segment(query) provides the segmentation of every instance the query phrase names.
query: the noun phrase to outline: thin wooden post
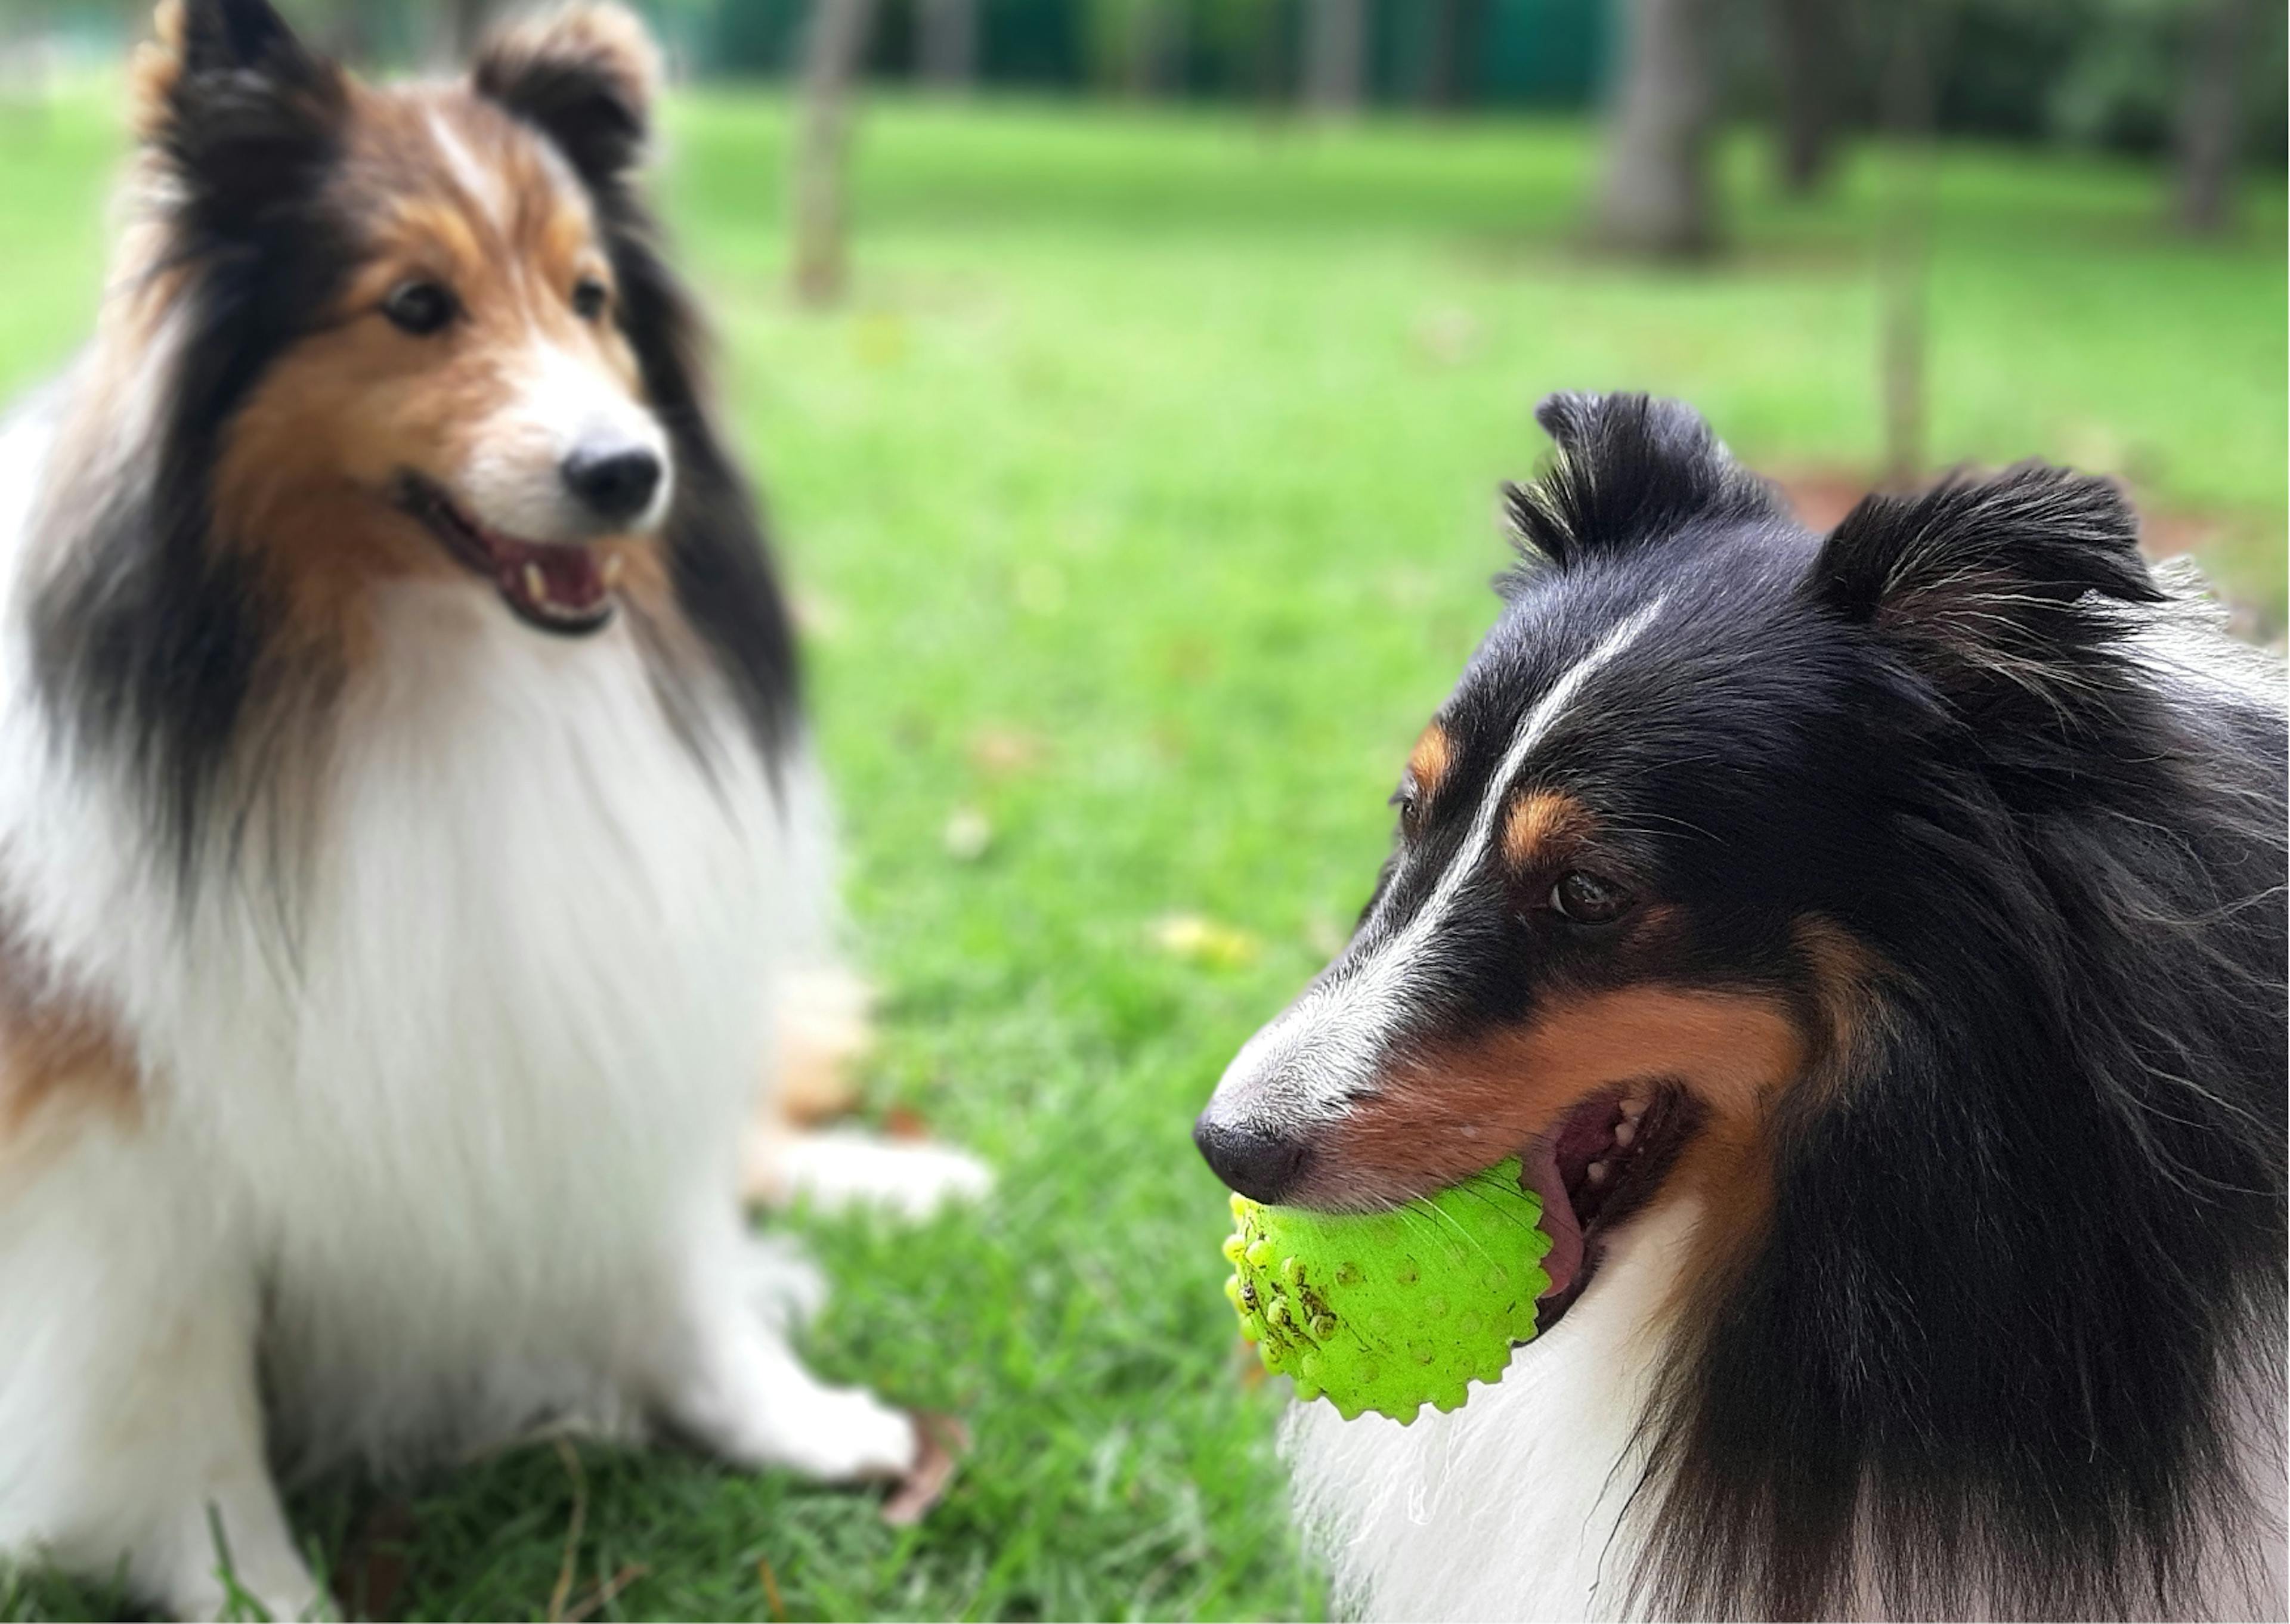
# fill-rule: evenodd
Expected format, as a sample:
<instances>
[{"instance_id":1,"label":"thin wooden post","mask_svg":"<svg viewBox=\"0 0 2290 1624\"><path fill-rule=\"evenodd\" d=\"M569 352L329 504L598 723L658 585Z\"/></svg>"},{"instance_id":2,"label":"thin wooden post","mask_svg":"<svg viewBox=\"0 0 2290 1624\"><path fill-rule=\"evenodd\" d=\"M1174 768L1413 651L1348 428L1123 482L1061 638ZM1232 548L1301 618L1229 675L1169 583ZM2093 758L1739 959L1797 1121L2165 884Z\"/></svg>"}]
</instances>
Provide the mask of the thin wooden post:
<instances>
[{"instance_id":1,"label":"thin wooden post","mask_svg":"<svg viewBox=\"0 0 2290 1624\"><path fill-rule=\"evenodd\" d=\"M805 47L793 153L792 199L793 284L799 302L816 307L829 305L843 298L848 284L848 196L851 133L855 83L873 19L873 0L814 0Z\"/></svg>"}]
</instances>

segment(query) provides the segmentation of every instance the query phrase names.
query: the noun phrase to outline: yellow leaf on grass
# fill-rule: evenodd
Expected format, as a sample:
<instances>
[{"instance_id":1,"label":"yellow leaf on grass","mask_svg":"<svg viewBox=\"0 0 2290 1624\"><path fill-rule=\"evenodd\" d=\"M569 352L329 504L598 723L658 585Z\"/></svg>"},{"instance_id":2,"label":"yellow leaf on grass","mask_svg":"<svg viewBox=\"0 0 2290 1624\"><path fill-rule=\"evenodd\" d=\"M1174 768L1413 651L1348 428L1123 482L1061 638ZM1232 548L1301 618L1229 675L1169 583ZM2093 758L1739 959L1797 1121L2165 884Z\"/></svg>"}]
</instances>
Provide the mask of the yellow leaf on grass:
<instances>
[{"instance_id":1,"label":"yellow leaf on grass","mask_svg":"<svg viewBox=\"0 0 2290 1624\"><path fill-rule=\"evenodd\" d=\"M1253 962L1259 949L1259 941L1252 933L1199 915L1178 914L1165 916L1151 926L1150 938L1156 946L1174 956L1217 968L1237 967Z\"/></svg>"}]
</instances>

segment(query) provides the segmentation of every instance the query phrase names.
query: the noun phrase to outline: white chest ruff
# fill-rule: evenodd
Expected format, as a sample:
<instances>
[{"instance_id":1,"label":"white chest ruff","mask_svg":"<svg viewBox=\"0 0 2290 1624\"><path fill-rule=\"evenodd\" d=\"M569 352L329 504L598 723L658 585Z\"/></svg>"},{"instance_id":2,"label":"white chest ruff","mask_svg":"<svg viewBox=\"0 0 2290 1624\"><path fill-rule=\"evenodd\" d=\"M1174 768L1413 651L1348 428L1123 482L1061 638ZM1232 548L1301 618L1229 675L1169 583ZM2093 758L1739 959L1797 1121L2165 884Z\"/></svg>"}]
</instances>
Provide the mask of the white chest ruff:
<instances>
[{"instance_id":1,"label":"white chest ruff","mask_svg":"<svg viewBox=\"0 0 2290 1624\"><path fill-rule=\"evenodd\" d=\"M148 1125L212 1175L216 1224L231 1226L265 1275L274 1384L288 1433L321 1458L348 1449L380 1456L524 1422L544 1406L606 1402L618 1337L643 1320L685 1238L720 1225L732 1196L736 1134L760 1084L779 953L808 931L783 809L728 715L705 766L669 725L625 620L591 638L559 642L514 623L482 590L444 586L399 589L381 606L381 653L345 694L308 862L281 884L252 860L239 876L203 876L208 891L187 932L151 923L177 916L169 879L126 838L132 812L12 732L8 819L34 930L120 1012L145 1068Z\"/></svg>"},{"instance_id":2,"label":"white chest ruff","mask_svg":"<svg viewBox=\"0 0 2290 1624\"><path fill-rule=\"evenodd\" d=\"M1324 1403L1298 1407L1283 1440L1295 1471L1298 1511L1332 1562L1341 1606L1377 1619L1574 1619L1622 1616L1637 1549L1625 1512L1641 1472L1630 1434L1645 1404L1660 1353L1659 1327L1696 1213L1680 1200L1651 1214L1621 1238L1591 1291L1551 1332L1518 1350L1501 1383L1474 1387L1468 1404L1449 1415L1427 1410L1408 1428L1372 1414L1348 1424Z\"/></svg>"}]
</instances>

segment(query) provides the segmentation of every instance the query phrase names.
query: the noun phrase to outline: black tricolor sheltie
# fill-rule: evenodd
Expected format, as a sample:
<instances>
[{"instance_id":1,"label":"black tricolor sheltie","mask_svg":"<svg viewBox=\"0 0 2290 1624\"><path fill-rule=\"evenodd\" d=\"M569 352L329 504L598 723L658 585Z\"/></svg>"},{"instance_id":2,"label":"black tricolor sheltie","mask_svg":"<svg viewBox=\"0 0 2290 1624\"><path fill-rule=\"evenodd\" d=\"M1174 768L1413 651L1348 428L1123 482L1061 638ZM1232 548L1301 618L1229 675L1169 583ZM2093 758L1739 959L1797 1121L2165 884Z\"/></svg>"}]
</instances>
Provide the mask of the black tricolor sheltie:
<instances>
[{"instance_id":1,"label":"black tricolor sheltie","mask_svg":"<svg viewBox=\"0 0 2290 1624\"><path fill-rule=\"evenodd\" d=\"M2192 589L2142 561L2134 513L2108 483L2038 465L1864 502L1826 538L1807 533L1685 407L1636 396L1557 396L1541 410L1557 461L1511 502L1522 552L1497 623L1416 748L1400 788L1397 846L1350 946L1233 1061L1197 1129L1211 1164L1249 1195L1333 1208L1383 1206L1520 1150L1557 1239L1543 1334L1460 1412L1398 1427L1300 1411L1290 1437L1301 1495L1352 1605L1397 1617L2281 1614L2286 1204L2285 724L2279 663L2230 642Z\"/></svg>"}]
</instances>

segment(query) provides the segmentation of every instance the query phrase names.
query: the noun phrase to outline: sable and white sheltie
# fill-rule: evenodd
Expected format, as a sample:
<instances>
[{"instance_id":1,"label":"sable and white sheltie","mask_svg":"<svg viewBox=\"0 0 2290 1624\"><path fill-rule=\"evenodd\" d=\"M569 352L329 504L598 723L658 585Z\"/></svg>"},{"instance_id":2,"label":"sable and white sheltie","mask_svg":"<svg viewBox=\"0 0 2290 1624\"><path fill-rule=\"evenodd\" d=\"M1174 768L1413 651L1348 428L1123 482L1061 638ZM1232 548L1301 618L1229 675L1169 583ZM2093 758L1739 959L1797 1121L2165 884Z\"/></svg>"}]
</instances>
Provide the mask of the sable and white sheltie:
<instances>
[{"instance_id":1,"label":"sable and white sheltie","mask_svg":"<svg viewBox=\"0 0 2290 1624\"><path fill-rule=\"evenodd\" d=\"M2230 644L2183 582L2159 581L2138 555L2134 516L2107 483L2037 465L1863 503L1826 538L1808 534L1686 408L1636 396L1558 396L1541 409L1557 461L1510 504L1522 549L1498 622L1414 749L1399 788L1397 846L1349 947L1232 1062L1196 1132L1211 1165L1249 1196L1337 1210L1385 1207L1520 1151L1555 1239L1542 1333L1460 1410L1400 1426L1301 1409L1286 1435L1300 1499L1350 1607L1393 1618L2284 1615L2286 727L2279 664Z\"/></svg>"},{"instance_id":2,"label":"sable and white sheltie","mask_svg":"<svg viewBox=\"0 0 2290 1624\"><path fill-rule=\"evenodd\" d=\"M624 12L580 9L503 34L463 83L378 90L305 49L265 0L192 0L166 9L135 81L140 139L121 252L92 348L0 441L0 1552L113 1575L180 1613L221 1607L219 1540L240 1584L283 1618L320 1604L273 1489L273 1468L433 1459L564 1411L666 1425L733 1460L841 1481L898 1477L931 1453L907 1413L809 1376L762 1309L803 1278L750 1244L735 1198L740 1135L785 1012L770 989L816 947L828 897L821 798L800 720L790 632L749 499L709 416L694 321L635 189L656 73L650 42Z\"/></svg>"}]
</instances>

